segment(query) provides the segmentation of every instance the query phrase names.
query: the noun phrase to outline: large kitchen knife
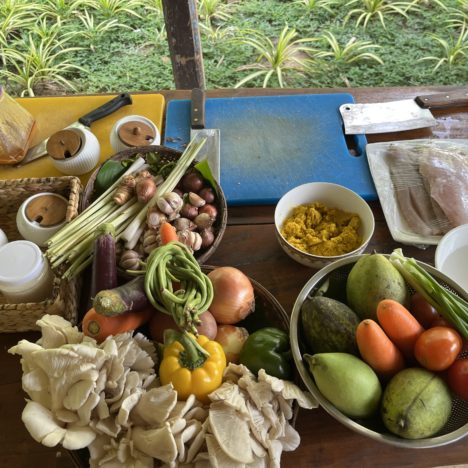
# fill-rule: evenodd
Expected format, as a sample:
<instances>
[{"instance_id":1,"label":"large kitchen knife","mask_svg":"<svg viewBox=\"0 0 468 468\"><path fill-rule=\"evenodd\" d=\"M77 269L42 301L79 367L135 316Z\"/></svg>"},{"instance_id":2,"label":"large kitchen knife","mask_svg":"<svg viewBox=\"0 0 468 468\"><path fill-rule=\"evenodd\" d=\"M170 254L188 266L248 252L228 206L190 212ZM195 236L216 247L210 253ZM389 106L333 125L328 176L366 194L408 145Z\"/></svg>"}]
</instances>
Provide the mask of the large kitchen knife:
<instances>
[{"instance_id":1,"label":"large kitchen knife","mask_svg":"<svg viewBox=\"0 0 468 468\"><path fill-rule=\"evenodd\" d=\"M431 95L418 96L413 99L409 99L390 102L362 104L357 103L343 104L339 108L343 121L346 134L368 134L393 132L434 126L437 122L429 109L445 109L463 106L468 106L468 91L456 91L449 93L439 93Z\"/></svg>"},{"instance_id":2,"label":"large kitchen knife","mask_svg":"<svg viewBox=\"0 0 468 468\"><path fill-rule=\"evenodd\" d=\"M132 97L127 93L123 93L83 116L78 119L77 121L66 127L67 129L76 128L89 128L92 123L115 112L122 107L132 103ZM24 158L19 163L20 166L31 162L37 159L47 155L47 143L51 135L38 144L28 149Z\"/></svg>"},{"instance_id":3,"label":"large kitchen knife","mask_svg":"<svg viewBox=\"0 0 468 468\"><path fill-rule=\"evenodd\" d=\"M205 90L198 88L193 88L191 95L191 125L190 138L193 139L198 135L207 139L197 156L197 160L201 161L206 159L210 167L213 177L220 184L220 129L209 129L205 128Z\"/></svg>"}]
</instances>

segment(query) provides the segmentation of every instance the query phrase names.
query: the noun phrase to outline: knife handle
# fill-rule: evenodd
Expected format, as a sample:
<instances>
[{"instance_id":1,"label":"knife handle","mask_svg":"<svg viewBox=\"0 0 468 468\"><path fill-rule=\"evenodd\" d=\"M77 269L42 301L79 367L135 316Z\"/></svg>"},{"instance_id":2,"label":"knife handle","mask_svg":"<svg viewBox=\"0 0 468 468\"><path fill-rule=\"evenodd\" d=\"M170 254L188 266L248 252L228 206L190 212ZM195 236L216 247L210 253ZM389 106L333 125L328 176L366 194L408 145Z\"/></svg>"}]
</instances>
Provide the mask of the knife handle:
<instances>
[{"instance_id":1,"label":"knife handle","mask_svg":"<svg viewBox=\"0 0 468 468\"><path fill-rule=\"evenodd\" d=\"M98 120L111 114L122 107L127 105L132 104L132 100L131 96L127 93L122 93L111 100L107 102L101 106L78 119L79 122L87 127L90 127L92 123Z\"/></svg>"},{"instance_id":2,"label":"knife handle","mask_svg":"<svg viewBox=\"0 0 468 468\"><path fill-rule=\"evenodd\" d=\"M191 95L191 129L205 129L205 100L206 94L204 90L199 88L193 88Z\"/></svg>"},{"instance_id":3,"label":"knife handle","mask_svg":"<svg viewBox=\"0 0 468 468\"><path fill-rule=\"evenodd\" d=\"M439 108L441 109L455 107L468 106L468 91L452 91L454 92L443 93L439 93L431 95L427 95L419 96L415 97L415 101L420 107L429 109L430 108Z\"/></svg>"}]
</instances>

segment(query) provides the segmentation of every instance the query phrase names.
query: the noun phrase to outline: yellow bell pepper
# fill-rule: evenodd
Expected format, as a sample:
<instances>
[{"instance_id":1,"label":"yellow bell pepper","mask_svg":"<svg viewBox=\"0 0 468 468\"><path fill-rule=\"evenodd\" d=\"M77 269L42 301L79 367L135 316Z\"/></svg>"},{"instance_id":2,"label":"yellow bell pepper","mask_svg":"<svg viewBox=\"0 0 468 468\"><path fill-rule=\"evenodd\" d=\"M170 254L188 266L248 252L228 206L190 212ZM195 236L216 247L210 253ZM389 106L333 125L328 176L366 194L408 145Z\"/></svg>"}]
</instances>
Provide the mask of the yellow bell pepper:
<instances>
[{"instance_id":1,"label":"yellow bell pepper","mask_svg":"<svg viewBox=\"0 0 468 468\"><path fill-rule=\"evenodd\" d=\"M209 401L207 395L216 389L221 385L224 370L226 366L226 358L222 346L217 342L209 340L206 336L200 335L196 338L192 334L185 333L178 336L177 340L165 346L163 354L163 359L160 365L159 372L160 380L162 385L172 383L177 392L179 400L186 400L190 394L194 394L198 400L204 403Z\"/></svg>"}]
</instances>

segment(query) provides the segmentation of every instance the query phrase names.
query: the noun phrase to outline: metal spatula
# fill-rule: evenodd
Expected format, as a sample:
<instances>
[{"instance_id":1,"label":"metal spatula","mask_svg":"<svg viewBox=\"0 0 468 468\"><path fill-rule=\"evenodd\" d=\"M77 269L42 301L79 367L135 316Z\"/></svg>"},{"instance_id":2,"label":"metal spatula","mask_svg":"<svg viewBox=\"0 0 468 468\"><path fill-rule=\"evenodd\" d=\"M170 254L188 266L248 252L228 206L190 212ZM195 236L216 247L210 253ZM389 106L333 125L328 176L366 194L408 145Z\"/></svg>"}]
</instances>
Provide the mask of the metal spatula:
<instances>
[{"instance_id":1,"label":"metal spatula","mask_svg":"<svg viewBox=\"0 0 468 468\"><path fill-rule=\"evenodd\" d=\"M198 88L192 89L191 100L191 130L190 135L192 140L197 135L201 136L206 138L206 142L203 146L198 154L196 159L200 161L205 159L207 160L214 178L219 184L220 180L220 129L209 129L205 128L205 91Z\"/></svg>"}]
</instances>

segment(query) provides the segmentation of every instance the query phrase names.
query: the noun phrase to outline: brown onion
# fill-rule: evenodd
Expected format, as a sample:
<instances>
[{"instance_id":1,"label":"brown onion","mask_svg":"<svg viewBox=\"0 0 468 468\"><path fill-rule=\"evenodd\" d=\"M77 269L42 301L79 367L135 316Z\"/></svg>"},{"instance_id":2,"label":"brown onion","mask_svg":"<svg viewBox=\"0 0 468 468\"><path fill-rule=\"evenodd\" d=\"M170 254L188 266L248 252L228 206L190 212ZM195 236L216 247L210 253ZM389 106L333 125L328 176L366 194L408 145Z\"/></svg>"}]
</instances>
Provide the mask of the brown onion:
<instances>
[{"instance_id":1,"label":"brown onion","mask_svg":"<svg viewBox=\"0 0 468 468\"><path fill-rule=\"evenodd\" d=\"M239 355L242 348L249 335L248 330L242 327L237 327L233 325L220 325L217 330L217 334L214 340L221 344L225 353L227 362L238 363Z\"/></svg>"},{"instance_id":2,"label":"brown onion","mask_svg":"<svg viewBox=\"0 0 468 468\"><path fill-rule=\"evenodd\" d=\"M241 271L233 267L219 267L209 273L208 276L213 284L214 296L213 300L210 306L210 311L218 324L235 324L243 319L254 310L255 301L253 286L248 277Z\"/></svg>"}]
</instances>

